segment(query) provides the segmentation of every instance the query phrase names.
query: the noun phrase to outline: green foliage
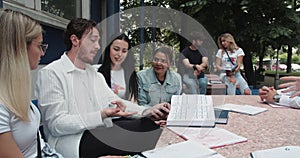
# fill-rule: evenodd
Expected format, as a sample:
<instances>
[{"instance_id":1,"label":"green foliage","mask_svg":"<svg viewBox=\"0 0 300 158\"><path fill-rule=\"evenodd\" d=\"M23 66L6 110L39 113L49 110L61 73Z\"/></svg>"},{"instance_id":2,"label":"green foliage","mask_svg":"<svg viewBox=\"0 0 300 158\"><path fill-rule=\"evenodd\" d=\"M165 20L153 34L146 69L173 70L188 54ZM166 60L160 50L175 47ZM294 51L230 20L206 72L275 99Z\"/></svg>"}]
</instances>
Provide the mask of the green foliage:
<instances>
[{"instance_id":1,"label":"green foliage","mask_svg":"<svg viewBox=\"0 0 300 158\"><path fill-rule=\"evenodd\" d=\"M285 53L280 55L279 54L280 63L282 63L286 64L287 62L287 53Z\"/></svg>"},{"instance_id":2,"label":"green foliage","mask_svg":"<svg viewBox=\"0 0 300 158\"><path fill-rule=\"evenodd\" d=\"M292 55L292 63L299 64L300 64L300 56L298 56L294 55L293 57Z\"/></svg>"},{"instance_id":3,"label":"green foliage","mask_svg":"<svg viewBox=\"0 0 300 158\"><path fill-rule=\"evenodd\" d=\"M278 71L278 72L281 78L281 76L300 76L300 72L295 72L287 73L284 71ZM266 70L265 73L266 76L275 76L276 72L277 71Z\"/></svg>"},{"instance_id":4,"label":"green foliage","mask_svg":"<svg viewBox=\"0 0 300 158\"><path fill-rule=\"evenodd\" d=\"M144 5L152 5L164 7L169 6L173 9L181 11L189 15L203 25L215 40L221 33L228 32L232 33L238 45L243 48L246 54L244 58L245 72L247 73L251 73L252 70L252 56L259 57L262 59L266 56L275 57L276 53L275 49L279 50L282 46L299 47L300 43L300 16L299 12L300 4L300 0L265 0L263 1L251 0L189 0L165 0L154 3L153 1L146 1ZM173 33L157 29L156 39L160 39L162 43L170 41L169 45L184 47L185 45L181 43L185 42L179 38ZM127 4L125 8L129 8L133 6L139 6L139 2L133 2L128 0L124 0ZM287 55L285 55L285 59L280 57L281 62L287 62ZM293 57L291 61L299 60ZM146 32L150 34L151 30L147 30ZM133 36L138 38L138 33ZM292 55L290 51L288 55ZM139 39L134 42L139 42ZM247 76L254 76L250 74Z\"/></svg>"},{"instance_id":5,"label":"green foliage","mask_svg":"<svg viewBox=\"0 0 300 158\"><path fill-rule=\"evenodd\" d=\"M76 17L79 17L79 15L76 15L76 5L82 6L80 5L82 4L76 4L76 1L72 0L41 0L41 4L42 10L44 10L55 15L66 18L67 19L72 19Z\"/></svg>"}]
</instances>

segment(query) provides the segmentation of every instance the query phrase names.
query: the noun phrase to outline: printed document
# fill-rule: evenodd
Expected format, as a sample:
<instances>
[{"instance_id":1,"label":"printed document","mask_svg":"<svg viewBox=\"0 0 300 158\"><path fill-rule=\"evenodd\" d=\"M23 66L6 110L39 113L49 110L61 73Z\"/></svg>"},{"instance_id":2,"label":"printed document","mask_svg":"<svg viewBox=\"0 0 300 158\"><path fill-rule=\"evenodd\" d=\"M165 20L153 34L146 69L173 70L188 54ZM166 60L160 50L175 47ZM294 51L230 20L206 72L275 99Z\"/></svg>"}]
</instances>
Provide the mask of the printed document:
<instances>
[{"instance_id":1,"label":"printed document","mask_svg":"<svg viewBox=\"0 0 300 158\"><path fill-rule=\"evenodd\" d=\"M151 158L196 158L211 158L209 157L217 154L216 151L215 151L204 146L194 141L185 141L179 143L170 145L165 147L155 149L143 152L141 153L145 156Z\"/></svg>"},{"instance_id":2,"label":"printed document","mask_svg":"<svg viewBox=\"0 0 300 158\"><path fill-rule=\"evenodd\" d=\"M251 153L251 156L254 158L299 158L300 154L300 146L285 146L281 147L269 149L256 151L255 151Z\"/></svg>"},{"instance_id":3,"label":"printed document","mask_svg":"<svg viewBox=\"0 0 300 158\"><path fill-rule=\"evenodd\" d=\"M188 140L192 140L198 142L207 147L212 148L216 148L224 146L239 143L248 141L247 140L247 138L237 135L227 130L220 128L214 127L216 128L206 128L188 127L167 127L171 130L182 137Z\"/></svg>"},{"instance_id":4,"label":"printed document","mask_svg":"<svg viewBox=\"0 0 300 158\"><path fill-rule=\"evenodd\" d=\"M221 105L216 107L214 107L219 109L228 110L234 112L242 113L243 114L254 115L267 111L267 109L266 108L258 107L250 105L245 105L229 104L223 104L225 105Z\"/></svg>"}]
</instances>

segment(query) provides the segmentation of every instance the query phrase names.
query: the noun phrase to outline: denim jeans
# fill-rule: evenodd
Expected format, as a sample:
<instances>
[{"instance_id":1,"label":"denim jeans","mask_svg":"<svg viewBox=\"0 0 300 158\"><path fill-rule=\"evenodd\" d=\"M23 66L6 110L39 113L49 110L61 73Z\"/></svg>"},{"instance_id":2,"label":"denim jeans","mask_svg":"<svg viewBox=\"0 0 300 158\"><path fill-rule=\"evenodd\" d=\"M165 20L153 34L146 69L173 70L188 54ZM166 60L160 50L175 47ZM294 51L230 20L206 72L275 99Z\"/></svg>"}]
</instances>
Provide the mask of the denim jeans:
<instances>
[{"instance_id":1,"label":"denim jeans","mask_svg":"<svg viewBox=\"0 0 300 158\"><path fill-rule=\"evenodd\" d=\"M236 95L236 89L237 83L233 83L228 81L228 77L226 75L225 78L225 82L227 86L227 95Z\"/></svg>"},{"instance_id":2,"label":"denim jeans","mask_svg":"<svg viewBox=\"0 0 300 158\"><path fill-rule=\"evenodd\" d=\"M208 78L206 77L202 77L204 78L198 78L199 92L199 94L206 94L207 87L208 83Z\"/></svg>"},{"instance_id":3,"label":"denim jeans","mask_svg":"<svg viewBox=\"0 0 300 158\"><path fill-rule=\"evenodd\" d=\"M183 81L186 85L189 90L189 93L192 94L198 94L197 87L199 88L199 94L206 94L206 92L208 81L207 77L199 78L198 79L194 78L190 78L188 74L184 74L183 77Z\"/></svg>"},{"instance_id":4,"label":"denim jeans","mask_svg":"<svg viewBox=\"0 0 300 158\"><path fill-rule=\"evenodd\" d=\"M236 83L234 84L230 82L229 82L228 78L225 74L225 73L220 74L221 79L223 80L227 87L227 95L235 95L236 93L236 86L239 85L240 87L241 94L244 94L244 92L246 89L250 89L247 82L245 80L240 73L241 72L236 72L234 76L236 80Z\"/></svg>"}]
</instances>

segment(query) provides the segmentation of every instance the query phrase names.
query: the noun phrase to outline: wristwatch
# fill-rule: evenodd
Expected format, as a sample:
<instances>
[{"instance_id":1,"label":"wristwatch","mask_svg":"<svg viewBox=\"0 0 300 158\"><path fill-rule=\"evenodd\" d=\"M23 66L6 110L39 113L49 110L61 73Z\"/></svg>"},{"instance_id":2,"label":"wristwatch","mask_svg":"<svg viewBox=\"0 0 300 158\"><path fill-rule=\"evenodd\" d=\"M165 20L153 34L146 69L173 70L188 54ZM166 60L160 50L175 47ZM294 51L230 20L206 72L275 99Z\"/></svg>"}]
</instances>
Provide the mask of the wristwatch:
<instances>
[{"instance_id":1,"label":"wristwatch","mask_svg":"<svg viewBox=\"0 0 300 158\"><path fill-rule=\"evenodd\" d=\"M281 96L280 94L275 94L273 97L274 102L275 102L279 103Z\"/></svg>"}]
</instances>

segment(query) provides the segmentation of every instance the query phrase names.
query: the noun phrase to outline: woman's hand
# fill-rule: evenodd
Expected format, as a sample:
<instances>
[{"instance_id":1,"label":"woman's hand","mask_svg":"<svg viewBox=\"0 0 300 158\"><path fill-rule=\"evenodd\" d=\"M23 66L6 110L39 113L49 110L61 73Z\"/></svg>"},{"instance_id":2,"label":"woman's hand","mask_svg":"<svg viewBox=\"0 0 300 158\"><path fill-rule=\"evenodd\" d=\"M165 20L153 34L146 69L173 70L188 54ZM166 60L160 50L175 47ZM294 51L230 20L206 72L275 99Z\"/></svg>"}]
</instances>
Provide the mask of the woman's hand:
<instances>
[{"instance_id":1,"label":"woman's hand","mask_svg":"<svg viewBox=\"0 0 300 158\"><path fill-rule=\"evenodd\" d=\"M158 104L150 108L145 111L144 116L150 117L153 120L162 120L166 119L169 113L170 109L170 104L168 103L161 103L159 104Z\"/></svg>"}]
</instances>

